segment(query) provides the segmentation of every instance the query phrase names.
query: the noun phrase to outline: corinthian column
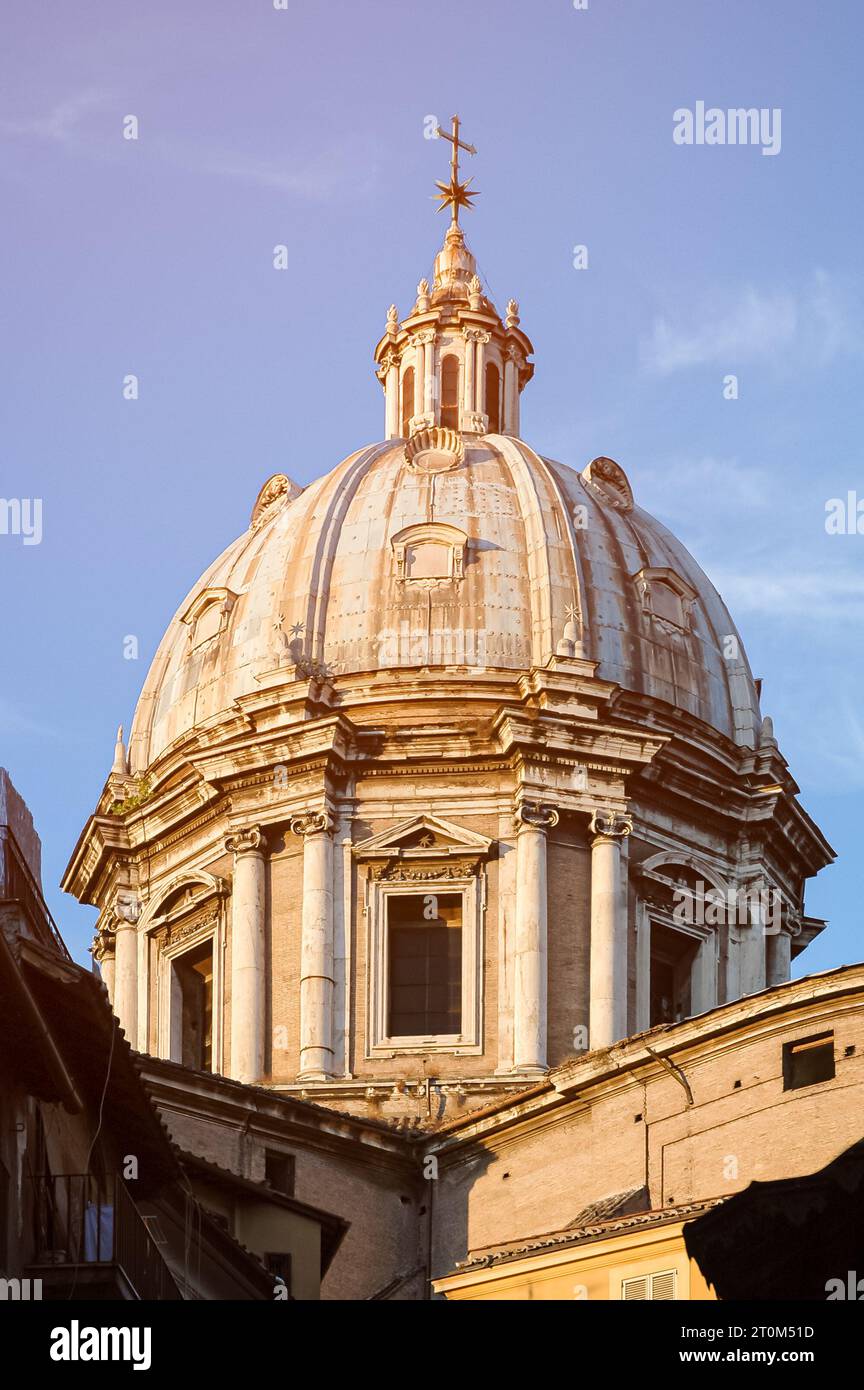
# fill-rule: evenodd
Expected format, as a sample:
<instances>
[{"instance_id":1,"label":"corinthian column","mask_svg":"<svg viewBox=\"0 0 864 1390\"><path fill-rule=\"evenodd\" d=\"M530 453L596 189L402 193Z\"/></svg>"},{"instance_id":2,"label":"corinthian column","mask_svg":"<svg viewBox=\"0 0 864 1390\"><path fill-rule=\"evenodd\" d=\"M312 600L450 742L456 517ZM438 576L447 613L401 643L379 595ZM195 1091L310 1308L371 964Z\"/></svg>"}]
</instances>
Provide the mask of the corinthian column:
<instances>
[{"instance_id":1,"label":"corinthian column","mask_svg":"<svg viewBox=\"0 0 864 1390\"><path fill-rule=\"evenodd\" d=\"M590 999L589 1043L591 1049L609 1046L627 1033L627 938L626 905L621 876L621 845L632 829L632 818L611 812L594 811L590 825L592 835L591 886Z\"/></svg>"},{"instance_id":2,"label":"corinthian column","mask_svg":"<svg viewBox=\"0 0 864 1390\"><path fill-rule=\"evenodd\" d=\"M423 393L423 411L426 416L430 416L434 408L434 399L435 395L434 386L434 332L428 331L417 337L423 346L424 380Z\"/></svg>"},{"instance_id":3,"label":"corinthian column","mask_svg":"<svg viewBox=\"0 0 864 1390\"><path fill-rule=\"evenodd\" d=\"M299 1080L327 1080L334 1074L333 1032L334 975L331 816L326 812L311 812L292 820L290 830L304 838L301 944L300 1017L300 1061Z\"/></svg>"},{"instance_id":4,"label":"corinthian column","mask_svg":"<svg viewBox=\"0 0 864 1390\"><path fill-rule=\"evenodd\" d=\"M516 353L511 347L508 351L505 361L504 380L504 433L518 437L519 433L519 406L518 369Z\"/></svg>"},{"instance_id":5,"label":"corinthian column","mask_svg":"<svg viewBox=\"0 0 864 1390\"><path fill-rule=\"evenodd\" d=\"M475 333L471 330L466 330L464 335L465 341L465 365L462 409L460 413L460 422L465 426L468 422L468 417L475 412L475 397L474 376L475 354Z\"/></svg>"},{"instance_id":6,"label":"corinthian column","mask_svg":"<svg viewBox=\"0 0 864 1390\"><path fill-rule=\"evenodd\" d=\"M383 364L386 372L385 379L385 438L390 439L396 437L400 434L399 400L399 369L398 360L395 353L387 354Z\"/></svg>"},{"instance_id":7,"label":"corinthian column","mask_svg":"<svg viewBox=\"0 0 864 1390\"><path fill-rule=\"evenodd\" d=\"M261 1081L264 1072L265 1016L265 870L262 834L258 826L230 833L225 840L225 848L234 855L232 895L231 961L231 1076L249 1085Z\"/></svg>"},{"instance_id":8,"label":"corinthian column","mask_svg":"<svg viewBox=\"0 0 864 1390\"><path fill-rule=\"evenodd\" d=\"M115 981L115 960L116 936L114 930L109 927L104 927L97 932L90 950L99 967L100 978L105 985L113 1008Z\"/></svg>"},{"instance_id":9,"label":"corinthian column","mask_svg":"<svg viewBox=\"0 0 864 1390\"><path fill-rule=\"evenodd\" d=\"M515 968L514 973L514 1072L543 1072L546 1068L547 1022L547 886L546 831L558 824L559 814L553 807L534 803L521 803L514 816L517 833L516 850Z\"/></svg>"},{"instance_id":10,"label":"corinthian column","mask_svg":"<svg viewBox=\"0 0 864 1390\"><path fill-rule=\"evenodd\" d=\"M478 329L475 335L476 347L475 370L475 410L481 415L485 413L485 347L491 340L491 335Z\"/></svg>"}]
</instances>

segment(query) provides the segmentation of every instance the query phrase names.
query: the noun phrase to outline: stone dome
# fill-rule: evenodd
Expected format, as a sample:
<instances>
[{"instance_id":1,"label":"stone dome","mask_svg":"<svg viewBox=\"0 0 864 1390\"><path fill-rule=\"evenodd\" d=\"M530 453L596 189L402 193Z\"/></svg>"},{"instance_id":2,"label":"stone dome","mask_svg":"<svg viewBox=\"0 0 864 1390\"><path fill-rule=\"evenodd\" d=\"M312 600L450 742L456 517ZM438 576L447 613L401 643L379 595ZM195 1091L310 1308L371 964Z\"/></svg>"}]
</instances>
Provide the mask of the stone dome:
<instances>
[{"instance_id":1,"label":"stone dome","mask_svg":"<svg viewBox=\"0 0 864 1390\"><path fill-rule=\"evenodd\" d=\"M231 713L235 698L259 688L263 676L281 667L335 678L396 668L441 667L470 676L477 668L527 671L563 654L596 661L598 677L693 716L739 745L757 746L761 722L757 694L736 629L721 598L686 548L662 525L634 503L627 477L612 459L597 458L581 472L538 455L520 439L502 434L466 435L434 427L362 449L304 489L278 474L262 488L249 527L208 569L177 611L156 654L137 707L130 742L130 769L139 776L177 741Z\"/></svg>"}]
</instances>

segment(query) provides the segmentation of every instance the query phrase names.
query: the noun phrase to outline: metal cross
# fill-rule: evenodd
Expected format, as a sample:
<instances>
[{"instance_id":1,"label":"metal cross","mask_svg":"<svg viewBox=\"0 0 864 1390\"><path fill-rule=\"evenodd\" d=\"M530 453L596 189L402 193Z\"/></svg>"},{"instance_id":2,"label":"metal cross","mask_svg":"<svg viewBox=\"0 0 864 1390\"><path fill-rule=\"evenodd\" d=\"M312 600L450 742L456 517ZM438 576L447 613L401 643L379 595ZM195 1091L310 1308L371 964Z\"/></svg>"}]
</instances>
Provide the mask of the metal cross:
<instances>
[{"instance_id":1,"label":"metal cross","mask_svg":"<svg viewBox=\"0 0 864 1390\"><path fill-rule=\"evenodd\" d=\"M436 185L439 189L439 211L450 205L452 209L453 224L458 225L459 207L472 207L471 199L477 196L477 191L469 191L470 179L460 183L459 176L459 151L463 150L472 155L478 153L473 145L461 141L459 134L461 122L457 114L451 118L451 133L446 132L442 127L437 126L437 136L451 142L452 150L450 172L450 181L446 184L436 179Z\"/></svg>"}]
</instances>

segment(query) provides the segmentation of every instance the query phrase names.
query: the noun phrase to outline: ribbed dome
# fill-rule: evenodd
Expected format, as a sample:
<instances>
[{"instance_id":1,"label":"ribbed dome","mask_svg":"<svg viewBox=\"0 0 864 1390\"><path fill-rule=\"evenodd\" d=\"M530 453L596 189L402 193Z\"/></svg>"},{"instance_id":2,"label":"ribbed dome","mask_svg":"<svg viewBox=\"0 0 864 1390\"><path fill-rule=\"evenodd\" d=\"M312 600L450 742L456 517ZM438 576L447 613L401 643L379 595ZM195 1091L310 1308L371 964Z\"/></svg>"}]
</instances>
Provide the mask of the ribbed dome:
<instances>
[{"instance_id":1,"label":"ribbed dome","mask_svg":"<svg viewBox=\"0 0 864 1390\"><path fill-rule=\"evenodd\" d=\"M628 481L612 460L597 459L582 473L538 456L523 441L500 435L466 437L433 430L427 440L390 440L353 454L328 475L301 490L280 475L264 486L249 529L207 570L173 619L155 657L136 711L130 744L131 771L140 774L189 730L230 710L236 697L259 688L260 677L280 666L325 667L333 677L391 667L464 667L466 684L476 666L523 671L543 665L557 652L599 661L598 677L683 710L740 744L756 746L761 720L755 688L733 622L717 592L684 547L657 521L633 504Z\"/></svg>"}]
</instances>

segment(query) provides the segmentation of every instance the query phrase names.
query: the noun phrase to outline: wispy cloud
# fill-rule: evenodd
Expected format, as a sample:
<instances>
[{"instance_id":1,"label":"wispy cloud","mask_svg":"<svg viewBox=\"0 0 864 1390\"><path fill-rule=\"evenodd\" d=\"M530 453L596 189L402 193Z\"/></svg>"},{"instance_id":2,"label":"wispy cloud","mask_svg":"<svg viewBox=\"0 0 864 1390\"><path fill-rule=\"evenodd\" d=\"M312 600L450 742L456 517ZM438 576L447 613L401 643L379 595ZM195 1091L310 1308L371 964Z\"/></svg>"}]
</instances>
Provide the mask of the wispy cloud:
<instances>
[{"instance_id":1,"label":"wispy cloud","mask_svg":"<svg viewBox=\"0 0 864 1390\"><path fill-rule=\"evenodd\" d=\"M6 698L0 697L0 736L17 735L15 736L30 735L51 738L59 738L59 730L54 727L34 720Z\"/></svg>"},{"instance_id":2,"label":"wispy cloud","mask_svg":"<svg viewBox=\"0 0 864 1390\"><path fill-rule=\"evenodd\" d=\"M707 305L697 321L673 322L667 317L657 317L650 336L640 345L640 359L644 369L662 374L708 365L721 366L733 373L738 365L761 360L776 365L825 365L842 353L859 349L860 336L851 300L858 296L839 286L825 271L817 271L808 285L800 289L762 292L751 286L743 288L732 303L725 306Z\"/></svg>"},{"instance_id":3,"label":"wispy cloud","mask_svg":"<svg viewBox=\"0 0 864 1390\"><path fill-rule=\"evenodd\" d=\"M172 162L202 173L241 180L315 201L324 201L349 189L354 193L371 191L377 178L377 160L369 143L356 139L349 139L299 160L290 154L280 158L268 158L237 151L176 146L164 141L159 148L162 155Z\"/></svg>"},{"instance_id":4,"label":"wispy cloud","mask_svg":"<svg viewBox=\"0 0 864 1390\"><path fill-rule=\"evenodd\" d=\"M776 484L766 470L758 465L742 464L735 458L719 458L715 456L690 457L682 456L639 470L639 504L651 511L667 517L692 522L702 514L716 521L718 513L734 513L740 525L742 511L752 512L773 504ZM670 486L670 479L674 479L674 486Z\"/></svg>"},{"instance_id":5,"label":"wispy cloud","mask_svg":"<svg viewBox=\"0 0 864 1390\"><path fill-rule=\"evenodd\" d=\"M864 571L846 568L796 569L793 559L785 559L776 565L753 566L749 569L723 569L722 565L707 564L711 579L733 613L757 614L777 619L787 618L812 624L815 620L824 625L837 621L847 627L852 623L864 624Z\"/></svg>"},{"instance_id":6,"label":"wispy cloud","mask_svg":"<svg viewBox=\"0 0 864 1390\"><path fill-rule=\"evenodd\" d=\"M69 97L56 105L46 114L32 116L0 119L0 132L8 136L28 137L58 142L67 145L73 144L80 138L83 119L93 111L107 106L110 100L106 92L90 88Z\"/></svg>"},{"instance_id":7,"label":"wispy cloud","mask_svg":"<svg viewBox=\"0 0 864 1390\"><path fill-rule=\"evenodd\" d=\"M139 155L202 175L246 182L313 202L324 202L348 191L357 197L370 192L378 178L379 159L371 140L351 135L328 147L296 154L290 150L275 156L155 132L144 128L138 147ZM0 133L8 138L37 140L61 145L72 155L101 160L119 160L125 155L120 125L126 113L110 92L88 88L61 101L44 114L0 119Z\"/></svg>"}]
</instances>

